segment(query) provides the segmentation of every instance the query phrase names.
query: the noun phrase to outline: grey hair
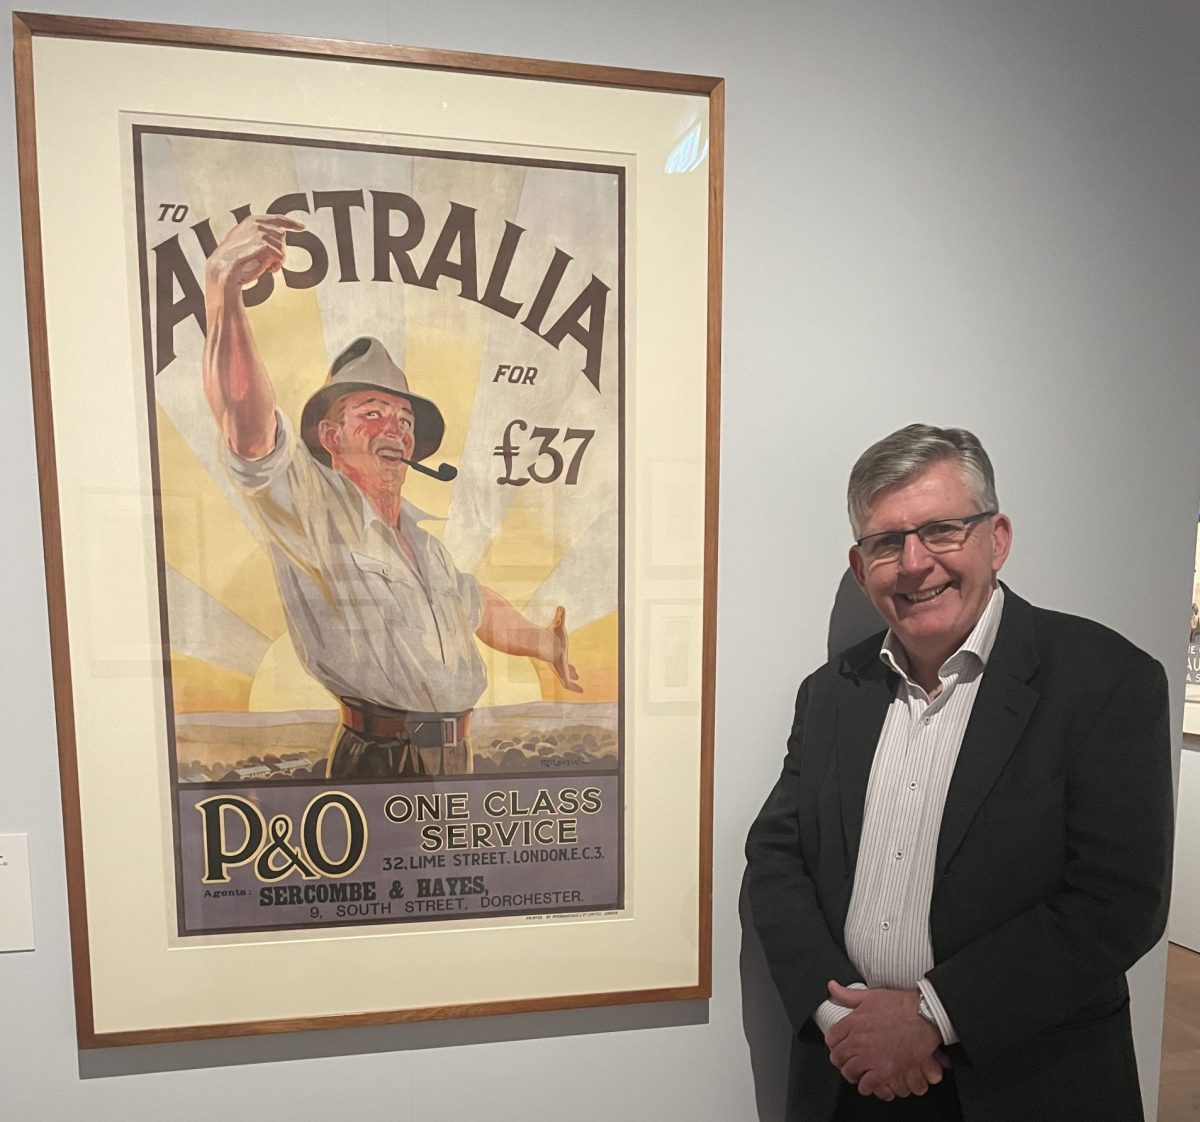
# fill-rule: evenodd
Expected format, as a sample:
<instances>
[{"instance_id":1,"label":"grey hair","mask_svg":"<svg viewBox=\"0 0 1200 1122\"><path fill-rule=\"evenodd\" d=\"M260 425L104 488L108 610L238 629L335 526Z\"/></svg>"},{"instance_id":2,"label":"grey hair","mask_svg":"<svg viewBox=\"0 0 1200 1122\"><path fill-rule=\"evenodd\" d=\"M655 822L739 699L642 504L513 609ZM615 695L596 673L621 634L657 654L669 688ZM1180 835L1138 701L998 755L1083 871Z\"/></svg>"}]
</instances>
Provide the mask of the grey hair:
<instances>
[{"instance_id":1,"label":"grey hair","mask_svg":"<svg viewBox=\"0 0 1200 1122\"><path fill-rule=\"evenodd\" d=\"M963 471L967 484L980 511L998 509L993 467L977 436L962 428L940 428L923 424L912 424L889 435L871 446L859 457L850 474L847 497L848 513L855 538L860 536L873 502L883 492L908 482L936 463L947 460L956 461Z\"/></svg>"}]
</instances>

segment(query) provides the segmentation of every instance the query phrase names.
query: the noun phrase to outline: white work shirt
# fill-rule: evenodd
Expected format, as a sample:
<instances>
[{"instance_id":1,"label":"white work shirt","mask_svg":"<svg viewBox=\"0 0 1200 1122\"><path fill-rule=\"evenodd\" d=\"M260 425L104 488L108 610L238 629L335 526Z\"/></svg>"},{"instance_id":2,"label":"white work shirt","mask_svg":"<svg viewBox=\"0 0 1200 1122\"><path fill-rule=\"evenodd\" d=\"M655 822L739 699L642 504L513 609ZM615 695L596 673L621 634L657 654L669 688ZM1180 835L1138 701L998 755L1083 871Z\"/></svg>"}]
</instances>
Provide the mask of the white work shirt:
<instances>
[{"instance_id":1,"label":"white work shirt","mask_svg":"<svg viewBox=\"0 0 1200 1122\"><path fill-rule=\"evenodd\" d=\"M928 1002L946 1044L959 1039L931 983L924 976L934 965L929 920L937 844L947 792L986 664L995 641L1003 606L1003 590L997 586L976 626L957 651L939 668L940 691L934 700L908 674L908 657L889 630L879 656L900 678L881 731L867 786L863 823L852 894L844 930L847 954L870 988L920 989ZM819 1007L814 1018L824 1032L850 1011L846 1007L828 1000Z\"/></svg>"},{"instance_id":2,"label":"white work shirt","mask_svg":"<svg viewBox=\"0 0 1200 1122\"><path fill-rule=\"evenodd\" d=\"M450 714L471 710L487 685L486 668L473 638L483 614L478 581L457 569L443 545L416 524L412 505L402 503L400 526L418 561L415 568L399 548L394 530L383 521L362 492L344 475L319 463L297 440L288 419L277 412L276 447L260 461L241 460L222 443L225 463L267 545L296 653L310 674L337 697L362 699L396 709Z\"/></svg>"}]
</instances>

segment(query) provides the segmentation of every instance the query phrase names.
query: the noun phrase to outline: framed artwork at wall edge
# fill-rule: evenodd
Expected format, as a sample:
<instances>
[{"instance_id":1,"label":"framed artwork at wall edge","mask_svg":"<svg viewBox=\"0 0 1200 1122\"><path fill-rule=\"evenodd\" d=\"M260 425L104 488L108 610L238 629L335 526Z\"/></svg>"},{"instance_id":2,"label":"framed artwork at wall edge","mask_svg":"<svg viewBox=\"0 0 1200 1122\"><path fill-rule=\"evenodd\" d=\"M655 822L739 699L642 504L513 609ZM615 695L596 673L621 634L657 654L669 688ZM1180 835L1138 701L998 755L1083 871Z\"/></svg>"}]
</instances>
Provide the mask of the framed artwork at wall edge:
<instances>
[{"instance_id":1,"label":"framed artwork at wall edge","mask_svg":"<svg viewBox=\"0 0 1200 1122\"><path fill-rule=\"evenodd\" d=\"M1184 733L1194 736L1200 736L1200 518L1197 525L1195 574L1190 612L1189 637L1185 683Z\"/></svg>"},{"instance_id":2,"label":"framed artwork at wall edge","mask_svg":"<svg viewBox=\"0 0 1200 1122\"><path fill-rule=\"evenodd\" d=\"M715 78L243 32L14 13L22 222L80 1045L89 1047L706 996L710 993L712 764L722 176L723 82Z\"/></svg>"}]
</instances>

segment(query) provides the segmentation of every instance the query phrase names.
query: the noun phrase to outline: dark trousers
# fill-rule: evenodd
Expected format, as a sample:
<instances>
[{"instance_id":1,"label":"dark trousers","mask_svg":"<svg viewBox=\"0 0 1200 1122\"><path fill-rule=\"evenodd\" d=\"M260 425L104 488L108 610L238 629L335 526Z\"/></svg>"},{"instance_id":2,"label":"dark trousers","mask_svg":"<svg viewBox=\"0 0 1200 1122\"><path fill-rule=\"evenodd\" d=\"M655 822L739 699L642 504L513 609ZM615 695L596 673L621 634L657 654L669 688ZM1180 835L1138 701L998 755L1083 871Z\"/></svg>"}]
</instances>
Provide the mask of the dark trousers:
<instances>
[{"instance_id":1,"label":"dark trousers","mask_svg":"<svg viewBox=\"0 0 1200 1122\"><path fill-rule=\"evenodd\" d=\"M947 1071L942 1082L933 1086L922 1096L910 1096L885 1102L873 1096L861 1096L855 1086L848 1083L844 1084L832 1122L963 1122L952 1071Z\"/></svg>"},{"instance_id":2,"label":"dark trousers","mask_svg":"<svg viewBox=\"0 0 1200 1122\"><path fill-rule=\"evenodd\" d=\"M327 774L329 778L342 779L356 778L417 777L427 774L420 752L407 738L366 736L342 726L331 753Z\"/></svg>"},{"instance_id":3,"label":"dark trousers","mask_svg":"<svg viewBox=\"0 0 1200 1122\"><path fill-rule=\"evenodd\" d=\"M342 725L329 756L327 776L332 779L399 778L468 774L472 771L472 755L468 738L442 747L419 747L413 744L408 736L392 737L361 734Z\"/></svg>"}]
</instances>

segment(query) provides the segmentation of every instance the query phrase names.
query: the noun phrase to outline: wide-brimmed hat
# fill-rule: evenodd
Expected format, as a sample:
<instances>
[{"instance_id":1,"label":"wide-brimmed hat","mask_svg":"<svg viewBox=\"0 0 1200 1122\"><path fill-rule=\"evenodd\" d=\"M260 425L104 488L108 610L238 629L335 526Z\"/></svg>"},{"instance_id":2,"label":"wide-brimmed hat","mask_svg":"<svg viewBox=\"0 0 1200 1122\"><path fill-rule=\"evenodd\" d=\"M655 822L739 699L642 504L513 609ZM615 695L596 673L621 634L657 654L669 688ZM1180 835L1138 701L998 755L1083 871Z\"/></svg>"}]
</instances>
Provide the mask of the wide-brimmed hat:
<instances>
[{"instance_id":1,"label":"wide-brimmed hat","mask_svg":"<svg viewBox=\"0 0 1200 1122\"><path fill-rule=\"evenodd\" d=\"M444 432L444 420L438 408L431 401L410 392L406 375L393 361L383 344L373 337L360 337L344 349L332 363L326 384L309 399L302 412L301 436L312 455L327 466L331 463L330 455L320 442L318 428L334 402L340 397L356 391L377 389L407 399L414 413L414 444L413 461L421 461L439 448Z\"/></svg>"}]
</instances>

